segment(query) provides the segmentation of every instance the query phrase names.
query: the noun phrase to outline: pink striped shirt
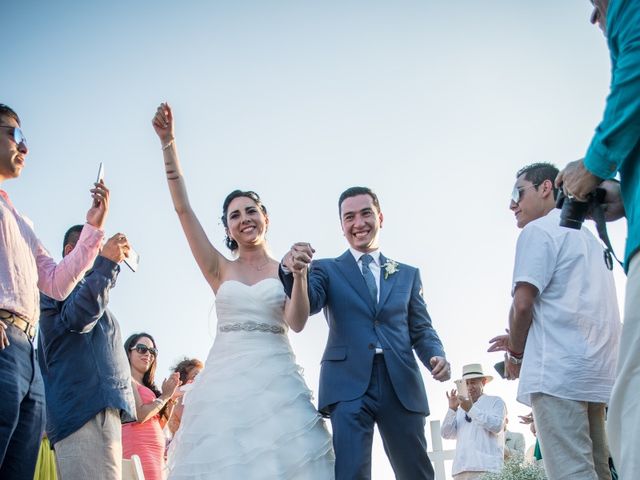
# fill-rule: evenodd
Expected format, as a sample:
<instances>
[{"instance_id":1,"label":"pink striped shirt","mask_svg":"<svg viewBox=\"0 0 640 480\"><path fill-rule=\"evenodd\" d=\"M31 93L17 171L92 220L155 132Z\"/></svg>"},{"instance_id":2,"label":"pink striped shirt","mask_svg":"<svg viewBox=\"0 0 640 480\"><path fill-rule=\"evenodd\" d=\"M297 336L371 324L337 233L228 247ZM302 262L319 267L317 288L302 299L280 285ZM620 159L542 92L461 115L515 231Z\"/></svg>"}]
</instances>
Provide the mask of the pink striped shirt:
<instances>
[{"instance_id":1,"label":"pink striped shirt","mask_svg":"<svg viewBox=\"0 0 640 480\"><path fill-rule=\"evenodd\" d=\"M105 232L85 223L76 247L57 265L37 237L30 221L17 212L5 191L0 190L0 308L13 312L32 324L36 324L39 318L39 290L58 301L66 298L93 263L98 253Z\"/></svg>"}]
</instances>

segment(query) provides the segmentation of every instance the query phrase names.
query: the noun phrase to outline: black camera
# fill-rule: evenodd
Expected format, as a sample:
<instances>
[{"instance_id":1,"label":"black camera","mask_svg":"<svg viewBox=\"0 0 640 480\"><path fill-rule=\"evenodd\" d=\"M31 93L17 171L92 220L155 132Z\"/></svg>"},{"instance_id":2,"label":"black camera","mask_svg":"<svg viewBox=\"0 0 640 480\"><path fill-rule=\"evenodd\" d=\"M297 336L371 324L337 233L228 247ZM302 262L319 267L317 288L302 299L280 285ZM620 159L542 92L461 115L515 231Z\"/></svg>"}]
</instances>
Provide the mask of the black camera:
<instances>
[{"instance_id":1,"label":"black camera","mask_svg":"<svg viewBox=\"0 0 640 480\"><path fill-rule=\"evenodd\" d=\"M558 196L556 202L556 208L561 209L560 220L560 226L579 230L587 216L593 211L594 207L603 203L606 193L604 189L600 188L596 188L593 192L589 193L586 201L581 201L565 196L562 190L558 190Z\"/></svg>"}]
</instances>

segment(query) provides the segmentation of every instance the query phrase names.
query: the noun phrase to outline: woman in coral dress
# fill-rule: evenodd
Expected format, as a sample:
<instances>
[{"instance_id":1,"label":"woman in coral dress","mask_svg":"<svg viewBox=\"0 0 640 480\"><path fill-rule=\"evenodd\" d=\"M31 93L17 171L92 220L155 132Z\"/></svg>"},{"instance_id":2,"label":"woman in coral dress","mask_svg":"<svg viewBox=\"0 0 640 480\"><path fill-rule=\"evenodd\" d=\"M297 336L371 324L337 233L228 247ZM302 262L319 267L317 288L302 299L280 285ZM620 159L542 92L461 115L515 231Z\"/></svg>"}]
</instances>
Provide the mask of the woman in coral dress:
<instances>
[{"instance_id":1,"label":"woman in coral dress","mask_svg":"<svg viewBox=\"0 0 640 480\"><path fill-rule=\"evenodd\" d=\"M166 476L164 455L166 440L162 430L169 418L180 393L177 387L180 385L179 373L175 373L163 382L161 391L155 386L154 377L158 352L154 340L149 334L139 333L131 336L125 343L125 349L130 363L134 394L136 405L137 421L123 425L122 432L123 457L128 459L134 454L140 457L146 480L163 480Z\"/></svg>"}]
</instances>

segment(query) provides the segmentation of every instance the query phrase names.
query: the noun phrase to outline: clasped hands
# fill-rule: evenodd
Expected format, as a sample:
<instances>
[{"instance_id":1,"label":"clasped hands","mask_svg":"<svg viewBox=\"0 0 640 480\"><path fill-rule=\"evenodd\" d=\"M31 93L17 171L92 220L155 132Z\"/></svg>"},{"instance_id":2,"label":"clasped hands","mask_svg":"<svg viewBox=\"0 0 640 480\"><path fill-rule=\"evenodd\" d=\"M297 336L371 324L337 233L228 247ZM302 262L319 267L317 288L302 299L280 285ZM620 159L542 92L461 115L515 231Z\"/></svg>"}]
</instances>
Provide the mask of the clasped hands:
<instances>
[{"instance_id":1,"label":"clasped hands","mask_svg":"<svg viewBox=\"0 0 640 480\"><path fill-rule=\"evenodd\" d=\"M315 251L309 242L296 242L285 255L282 260L282 265L295 275L305 273L311 262Z\"/></svg>"}]
</instances>

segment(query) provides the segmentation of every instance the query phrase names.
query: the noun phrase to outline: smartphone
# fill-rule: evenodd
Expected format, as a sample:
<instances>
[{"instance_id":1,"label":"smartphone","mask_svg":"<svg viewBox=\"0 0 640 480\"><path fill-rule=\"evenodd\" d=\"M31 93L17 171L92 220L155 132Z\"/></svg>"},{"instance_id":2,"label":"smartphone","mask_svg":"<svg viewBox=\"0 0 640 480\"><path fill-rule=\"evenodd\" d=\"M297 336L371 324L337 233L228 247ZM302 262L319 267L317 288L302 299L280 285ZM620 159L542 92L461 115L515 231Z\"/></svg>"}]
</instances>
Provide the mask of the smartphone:
<instances>
[{"instance_id":1,"label":"smartphone","mask_svg":"<svg viewBox=\"0 0 640 480\"><path fill-rule=\"evenodd\" d=\"M136 272L138 268L140 259L140 257L138 253L130 247L129 250L129 256L124 259L124 263L134 272Z\"/></svg>"},{"instance_id":2,"label":"smartphone","mask_svg":"<svg viewBox=\"0 0 640 480\"><path fill-rule=\"evenodd\" d=\"M455 380L456 387L458 396L465 398L469 399L469 395L467 387L466 380Z\"/></svg>"},{"instance_id":3,"label":"smartphone","mask_svg":"<svg viewBox=\"0 0 640 480\"><path fill-rule=\"evenodd\" d=\"M99 182L104 181L104 166L103 162L100 162L99 167L96 183L101 183Z\"/></svg>"},{"instance_id":4,"label":"smartphone","mask_svg":"<svg viewBox=\"0 0 640 480\"><path fill-rule=\"evenodd\" d=\"M495 364L494 367L497 372L502 378L506 378L505 369L505 363L506 362L502 361Z\"/></svg>"}]
</instances>

